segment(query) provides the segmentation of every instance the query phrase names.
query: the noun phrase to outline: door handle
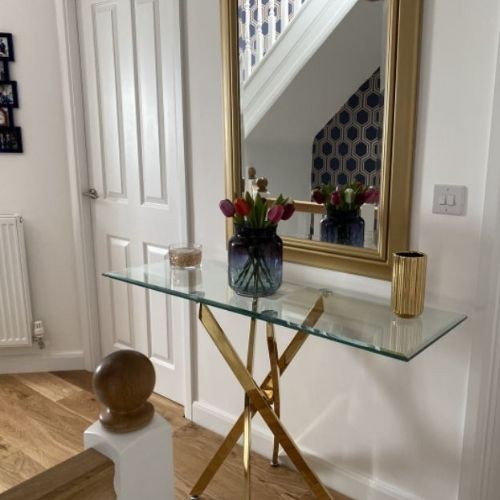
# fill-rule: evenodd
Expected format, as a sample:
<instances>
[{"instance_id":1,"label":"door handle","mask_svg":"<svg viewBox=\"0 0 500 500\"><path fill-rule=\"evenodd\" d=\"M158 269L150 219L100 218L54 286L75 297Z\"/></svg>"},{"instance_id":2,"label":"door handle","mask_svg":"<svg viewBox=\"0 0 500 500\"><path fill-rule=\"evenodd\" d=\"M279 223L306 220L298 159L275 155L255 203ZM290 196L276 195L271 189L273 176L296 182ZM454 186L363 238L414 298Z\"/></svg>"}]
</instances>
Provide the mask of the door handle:
<instances>
[{"instance_id":1,"label":"door handle","mask_svg":"<svg viewBox=\"0 0 500 500\"><path fill-rule=\"evenodd\" d=\"M83 196L85 196L95 200L99 198L99 195L96 189L92 188L91 188L86 192L82 192Z\"/></svg>"}]
</instances>

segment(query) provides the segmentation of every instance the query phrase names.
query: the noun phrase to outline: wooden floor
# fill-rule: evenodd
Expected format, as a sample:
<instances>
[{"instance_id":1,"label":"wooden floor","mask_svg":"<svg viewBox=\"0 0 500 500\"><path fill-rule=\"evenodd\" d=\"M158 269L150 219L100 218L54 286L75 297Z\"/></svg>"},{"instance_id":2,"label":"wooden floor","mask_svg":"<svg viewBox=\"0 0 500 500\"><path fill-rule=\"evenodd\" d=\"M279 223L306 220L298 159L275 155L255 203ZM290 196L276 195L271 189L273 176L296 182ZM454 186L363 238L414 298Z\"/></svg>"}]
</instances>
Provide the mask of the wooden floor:
<instances>
[{"instance_id":1,"label":"wooden floor","mask_svg":"<svg viewBox=\"0 0 500 500\"><path fill-rule=\"evenodd\" d=\"M83 451L82 440L83 431L98 417L98 407L91 390L91 374L86 371L11 375L0 375L0 493L5 490ZM185 499L201 471L216 450L221 441L219 436L184 419L182 407L164 398L154 395L151 400L159 413L171 423L173 429L176 490L176 499ZM271 468L267 458L252 454L252 481L253 497L257 500L275 500L310 499L314 498L298 473L283 467ZM236 447L212 482L203 498L222 500L236 500L241 498L241 447ZM334 494L337 500L347 500L343 495Z\"/></svg>"}]
</instances>

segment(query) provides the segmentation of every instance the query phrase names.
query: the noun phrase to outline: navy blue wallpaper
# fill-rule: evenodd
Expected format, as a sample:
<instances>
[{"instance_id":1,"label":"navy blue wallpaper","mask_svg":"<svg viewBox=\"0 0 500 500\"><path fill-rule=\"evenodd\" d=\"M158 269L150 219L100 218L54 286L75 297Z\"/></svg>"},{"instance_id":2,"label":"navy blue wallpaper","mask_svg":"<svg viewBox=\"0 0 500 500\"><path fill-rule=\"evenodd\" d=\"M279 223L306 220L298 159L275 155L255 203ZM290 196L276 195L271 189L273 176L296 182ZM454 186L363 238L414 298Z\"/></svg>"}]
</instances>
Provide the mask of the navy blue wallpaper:
<instances>
[{"instance_id":1,"label":"navy blue wallpaper","mask_svg":"<svg viewBox=\"0 0 500 500\"><path fill-rule=\"evenodd\" d=\"M345 104L316 136L313 143L311 185L312 189L321 184L346 185L358 181L368 186L379 186L380 181L382 124L383 116L383 96L380 91L380 67L367 79Z\"/></svg>"}]
</instances>

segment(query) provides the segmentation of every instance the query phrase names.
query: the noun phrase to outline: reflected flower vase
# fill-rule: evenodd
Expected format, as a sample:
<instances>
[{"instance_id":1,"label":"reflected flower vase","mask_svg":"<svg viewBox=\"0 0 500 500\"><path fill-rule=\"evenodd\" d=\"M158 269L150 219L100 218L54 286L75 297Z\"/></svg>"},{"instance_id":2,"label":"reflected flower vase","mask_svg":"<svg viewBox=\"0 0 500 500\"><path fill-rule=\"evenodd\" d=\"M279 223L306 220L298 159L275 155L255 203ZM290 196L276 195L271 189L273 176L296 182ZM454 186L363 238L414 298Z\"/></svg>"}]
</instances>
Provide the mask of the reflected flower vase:
<instances>
[{"instance_id":1,"label":"reflected flower vase","mask_svg":"<svg viewBox=\"0 0 500 500\"><path fill-rule=\"evenodd\" d=\"M323 217L320 223L320 241L357 247L364 247L364 221L359 214L359 209L349 211L333 210L329 210L327 214Z\"/></svg>"},{"instance_id":2,"label":"reflected flower vase","mask_svg":"<svg viewBox=\"0 0 500 500\"><path fill-rule=\"evenodd\" d=\"M281 238L276 233L276 226L256 229L248 227L237 227L235 235L228 242L228 273L229 285L237 294L252 297L262 297L271 295L277 291L281 285L282 279L283 246Z\"/></svg>"}]
</instances>

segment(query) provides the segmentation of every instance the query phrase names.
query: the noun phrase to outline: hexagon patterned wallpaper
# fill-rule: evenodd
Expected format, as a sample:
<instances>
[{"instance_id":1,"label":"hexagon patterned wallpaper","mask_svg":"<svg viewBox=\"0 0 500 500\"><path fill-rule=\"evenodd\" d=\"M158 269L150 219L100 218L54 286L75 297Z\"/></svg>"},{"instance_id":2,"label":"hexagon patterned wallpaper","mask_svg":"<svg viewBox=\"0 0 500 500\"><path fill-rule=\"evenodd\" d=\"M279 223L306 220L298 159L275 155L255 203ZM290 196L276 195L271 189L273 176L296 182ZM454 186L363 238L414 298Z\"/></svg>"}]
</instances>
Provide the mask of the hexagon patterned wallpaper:
<instances>
[{"instance_id":1,"label":"hexagon patterned wallpaper","mask_svg":"<svg viewBox=\"0 0 500 500\"><path fill-rule=\"evenodd\" d=\"M367 79L346 103L314 138L312 154L313 158L312 164L311 183L312 188L322 184L344 185L358 181L370 186L378 186L380 182L381 154L380 141L382 134L383 106L383 96L380 91L380 67Z\"/></svg>"}]
</instances>

